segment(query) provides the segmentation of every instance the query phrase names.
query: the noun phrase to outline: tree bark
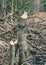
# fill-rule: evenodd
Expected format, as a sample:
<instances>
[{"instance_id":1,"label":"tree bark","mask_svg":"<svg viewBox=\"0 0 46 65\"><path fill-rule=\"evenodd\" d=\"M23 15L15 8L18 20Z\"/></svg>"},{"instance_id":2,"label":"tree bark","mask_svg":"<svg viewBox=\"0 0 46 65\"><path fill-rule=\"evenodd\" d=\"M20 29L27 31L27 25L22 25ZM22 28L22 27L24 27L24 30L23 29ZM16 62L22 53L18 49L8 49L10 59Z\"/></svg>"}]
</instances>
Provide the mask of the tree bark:
<instances>
[{"instance_id":1,"label":"tree bark","mask_svg":"<svg viewBox=\"0 0 46 65\"><path fill-rule=\"evenodd\" d=\"M28 49L26 39L26 34L22 31L19 37L20 42L19 47L19 65L30 65L30 63L28 63L27 59L29 55L29 54L27 50Z\"/></svg>"},{"instance_id":2,"label":"tree bark","mask_svg":"<svg viewBox=\"0 0 46 65\"><path fill-rule=\"evenodd\" d=\"M38 13L39 11L40 4L40 0L34 0L34 13Z\"/></svg>"},{"instance_id":3,"label":"tree bark","mask_svg":"<svg viewBox=\"0 0 46 65\"><path fill-rule=\"evenodd\" d=\"M9 65L14 65L14 61L15 53L15 45L10 45L10 58Z\"/></svg>"}]
</instances>

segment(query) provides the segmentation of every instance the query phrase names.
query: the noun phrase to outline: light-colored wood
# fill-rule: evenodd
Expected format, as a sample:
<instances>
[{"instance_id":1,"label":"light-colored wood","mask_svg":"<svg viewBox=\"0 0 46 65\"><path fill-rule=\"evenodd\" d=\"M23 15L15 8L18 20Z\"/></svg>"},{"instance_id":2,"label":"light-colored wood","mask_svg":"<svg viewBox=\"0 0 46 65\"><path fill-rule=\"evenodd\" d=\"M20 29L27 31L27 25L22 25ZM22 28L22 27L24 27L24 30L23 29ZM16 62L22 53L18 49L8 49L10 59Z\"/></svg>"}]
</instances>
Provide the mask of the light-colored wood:
<instances>
[{"instance_id":1,"label":"light-colored wood","mask_svg":"<svg viewBox=\"0 0 46 65\"><path fill-rule=\"evenodd\" d=\"M16 45L18 43L18 39L14 40L12 40L10 41L10 45Z\"/></svg>"},{"instance_id":2,"label":"light-colored wood","mask_svg":"<svg viewBox=\"0 0 46 65\"><path fill-rule=\"evenodd\" d=\"M28 14L25 10L24 12L21 16L22 19L27 19L28 18Z\"/></svg>"}]
</instances>

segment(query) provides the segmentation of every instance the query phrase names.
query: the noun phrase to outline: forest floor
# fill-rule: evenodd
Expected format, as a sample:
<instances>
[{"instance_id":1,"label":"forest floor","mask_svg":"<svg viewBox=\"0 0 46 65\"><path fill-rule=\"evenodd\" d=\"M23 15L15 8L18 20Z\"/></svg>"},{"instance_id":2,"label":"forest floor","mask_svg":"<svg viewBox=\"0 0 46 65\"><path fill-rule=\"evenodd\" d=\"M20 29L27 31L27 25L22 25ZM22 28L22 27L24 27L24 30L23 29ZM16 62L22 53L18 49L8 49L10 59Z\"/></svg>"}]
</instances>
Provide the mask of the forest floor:
<instances>
[{"instance_id":1,"label":"forest floor","mask_svg":"<svg viewBox=\"0 0 46 65\"><path fill-rule=\"evenodd\" d=\"M31 44L32 42L32 45L29 44L30 49L33 51L33 49L36 51L36 56L35 57L37 57L37 56L40 57L41 60L42 58L41 63L46 63L46 21L38 21L40 22L30 22L30 24L28 30L29 28L29 35L33 36L32 37L32 41L30 38L29 40ZM10 40L12 40L12 38L16 38L16 35L15 35L13 30L12 30L14 27L18 22L17 21L19 20L15 19L17 20L11 22L9 21L6 22L6 20L4 23L0 23L0 65L8 65L9 63L10 49ZM19 53L19 51L17 51L17 53L15 57L15 64L18 65ZM33 48L32 47L33 44L35 48ZM32 20L30 18L30 21ZM39 64L42 65L44 64ZM40 51L39 52L39 50L40 50ZM33 59L33 61L34 61L34 60ZM28 20L28 21L29 21L29 20Z\"/></svg>"}]
</instances>

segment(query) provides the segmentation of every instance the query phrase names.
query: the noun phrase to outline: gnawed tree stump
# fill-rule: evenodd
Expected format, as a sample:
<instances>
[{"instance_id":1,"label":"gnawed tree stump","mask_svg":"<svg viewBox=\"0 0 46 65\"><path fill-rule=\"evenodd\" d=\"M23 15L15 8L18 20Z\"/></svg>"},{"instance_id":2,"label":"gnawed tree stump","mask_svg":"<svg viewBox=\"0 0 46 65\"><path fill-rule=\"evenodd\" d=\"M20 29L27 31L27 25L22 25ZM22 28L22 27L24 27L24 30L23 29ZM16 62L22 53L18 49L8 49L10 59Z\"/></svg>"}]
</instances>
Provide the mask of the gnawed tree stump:
<instances>
[{"instance_id":1,"label":"gnawed tree stump","mask_svg":"<svg viewBox=\"0 0 46 65\"><path fill-rule=\"evenodd\" d=\"M27 43L26 40L27 42L26 37L27 33L26 35L24 31L22 31L19 37L19 42L20 40L19 45L19 65L30 65L30 64L27 60L27 59L29 55Z\"/></svg>"},{"instance_id":2,"label":"gnawed tree stump","mask_svg":"<svg viewBox=\"0 0 46 65\"><path fill-rule=\"evenodd\" d=\"M14 40L11 40L10 43L10 58L9 65L14 65L14 64L15 60L14 62L15 58L15 46L18 42L18 39Z\"/></svg>"}]
</instances>

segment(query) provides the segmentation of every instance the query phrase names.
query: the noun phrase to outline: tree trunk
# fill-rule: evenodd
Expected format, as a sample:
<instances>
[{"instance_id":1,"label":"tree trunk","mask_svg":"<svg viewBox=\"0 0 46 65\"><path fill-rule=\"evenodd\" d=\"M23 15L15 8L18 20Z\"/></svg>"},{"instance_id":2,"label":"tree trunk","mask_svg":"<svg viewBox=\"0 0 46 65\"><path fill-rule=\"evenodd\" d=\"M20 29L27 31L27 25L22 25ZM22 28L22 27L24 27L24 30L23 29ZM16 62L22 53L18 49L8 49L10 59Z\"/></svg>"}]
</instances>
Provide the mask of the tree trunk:
<instances>
[{"instance_id":1,"label":"tree trunk","mask_svg":"<svg viewBox=\"0 0 46 65\"><path fill-rule=\"evenodd\" d=\"M13 11L14 7L13 6L13 1L15 0L12 0L12 4L11 7L12 5L11 10L11 21L13 21Z\"/></svg>"},{"instance_id":2,"label":"tree trunk","mask_svg":"<svg viewBox=\"0 0 46 65\"><path fill-rule=\"evenodd\" d=\"M28 63L27 59L29 55L29 53L27 49L28 49L26 39L26 34L22 31L19 37L20 41L19 48L19 65L30 65L30 63Z\"/></svg>"},{"instance_id":3,"label":"tree trunk","mask_svg":"<svg viewBox=\"0 0 46 65\"><path fill-rule=\"evenodd\" d=\"M15 53L15 45L10 45L10 58L9 65L14 65L14 61Z\"/></svg>"},{"instance_id":4,"label":"tree trunk","mask_svg":"<svg viewBox=\"0 0 46 65\"><path fill-rule=\"evenodd\" d=\"M40 0L34 0L34 13L38 13L39 11L40 4Z\"/></svg>"}]
</instances>

